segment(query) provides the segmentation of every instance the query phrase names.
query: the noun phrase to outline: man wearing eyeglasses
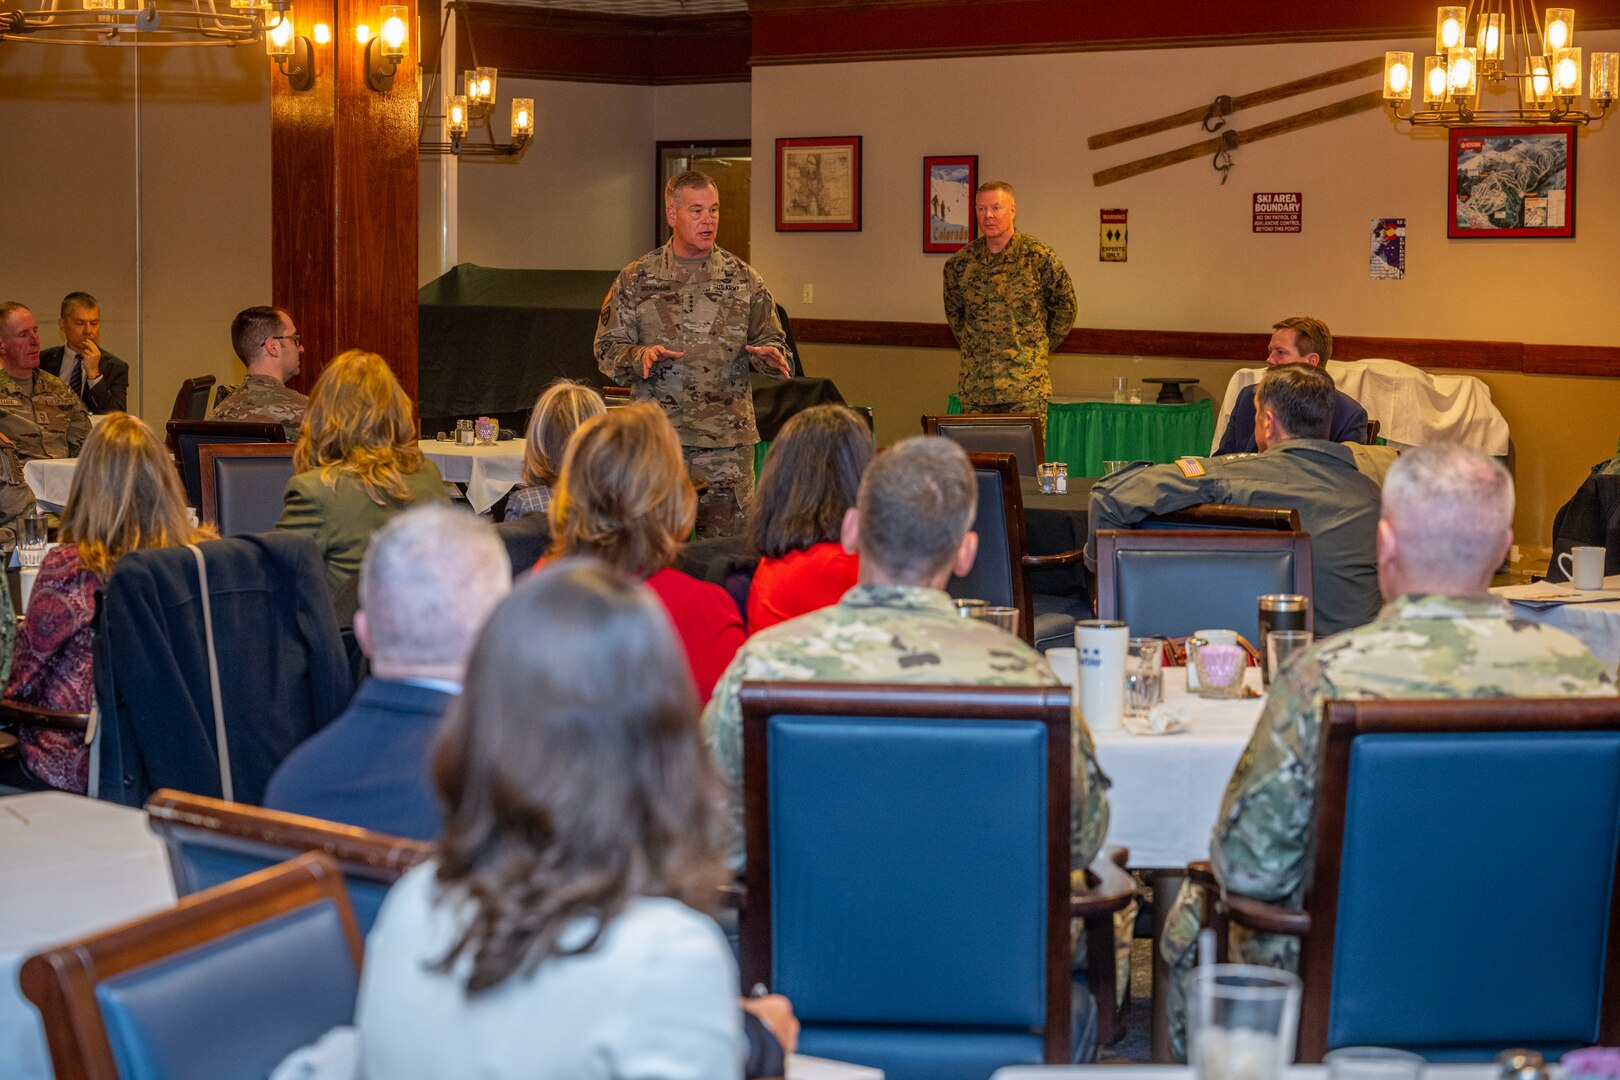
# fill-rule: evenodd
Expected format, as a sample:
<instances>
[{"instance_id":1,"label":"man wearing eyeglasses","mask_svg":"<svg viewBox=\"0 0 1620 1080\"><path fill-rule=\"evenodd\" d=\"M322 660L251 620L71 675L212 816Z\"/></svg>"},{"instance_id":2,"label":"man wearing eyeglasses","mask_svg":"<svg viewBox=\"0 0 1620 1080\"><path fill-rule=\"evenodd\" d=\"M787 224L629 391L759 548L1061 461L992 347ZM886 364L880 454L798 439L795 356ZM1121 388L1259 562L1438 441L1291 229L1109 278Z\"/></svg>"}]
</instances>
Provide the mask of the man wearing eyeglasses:
<instances>
[{"instance_id":1,"label":"man wearing eyeglasses","mask_svg":"<svg viewBox=\"0 0 1620 1080\"><path fill-rule=\"evenodd\" d=\"M286 382L299 373L303 348L300 335L288 312L274 307L262 306L247 309L237 314L232 322L231 335L233 349L246 367L247 375L242 385L215 408L214 419L282 423L289 441L296 441L308 404L306 396L286 386Z\"/></svg>"},{"instance_id":2,"label":"man wearing eyeglasses","mask_svg":"<svg viewBox=\"0 0 1620 1080\"><path fill-rule=\"evenodd\" d=\"M22 460L76 457L91 428L88 413L82 401L57 377L39 369L40 351L37 323L29 309L15 302L0 303L0 433L13 443Z\"/></svg>"}]
</instances>

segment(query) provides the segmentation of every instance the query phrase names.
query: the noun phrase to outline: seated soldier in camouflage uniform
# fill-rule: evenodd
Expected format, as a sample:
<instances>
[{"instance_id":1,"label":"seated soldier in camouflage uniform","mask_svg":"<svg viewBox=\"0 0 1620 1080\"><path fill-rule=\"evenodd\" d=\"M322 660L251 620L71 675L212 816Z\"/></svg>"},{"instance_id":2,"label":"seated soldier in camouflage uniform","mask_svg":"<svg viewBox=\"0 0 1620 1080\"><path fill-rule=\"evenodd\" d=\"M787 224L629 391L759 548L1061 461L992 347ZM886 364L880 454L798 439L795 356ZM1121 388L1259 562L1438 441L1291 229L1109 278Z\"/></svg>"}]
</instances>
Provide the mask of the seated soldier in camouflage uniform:
<instances>
[{"instance_id":1,"label":"seated soldier in camouflage uniform","mask_svg":"<svg viewBox=\"0 0 1620 1080\"><path fill-rule=\"evenodd\" d=\"M282 424L289 442L297 442L309 399L284 384L299 373L303 349L300 336L289 314L279 308L262 306L247 309L237 314L231 323L232 348L248 369L243 385L218 404L213 415L215 420L274 422Z\"/></svg>"},{"instance_id":2,"label":"seated soldier in camouflage uniform","mask_svg":"<svg viewBox=\"0 0 1620 1080\"><path fill-rule=\"evenodd\" d=\"M23 460L76 457L90 429L89 415L82 401L59 378L39 369L40 351L37 324L31 312L21 304L9 302L0 305L0 433L13 445L16 456ZM21 481L20 465L15 473L17 482Z\"/></svg>"},{"instance_id":3,"label":"seated soldier in camouflage uniform","mask_svg":"<svg viewBox=\"0 0 1620 1080\"><path fill-rule=\"evenodd\" d=\"M1216 878L1228 889L1274 903L1299 907L1309 864L1322 707L1328 699L1508 696L1608 696L1616 692L1602 665L1581 642L1561 630L1515 618L1506 601L1486 594L1490 579L1512 544L1513 484L1502 465L1472 449L1442 442L1407 451L1392 468L1385 484L1378 533L1379 579L1387 604L1375 622L1322 641L1277 674L1252 738L1231 778L1212 834L1210 856ZM1185 1047L1185 975L1193 966L1201 916L1201 889L1184 883L1169 916L1160 950L1171 972L1167 996L1172 1041L1179 1055ZM1297 970L1298 939L1233 931L1232 960Z\"/></svg>"},{"instance_id":4,"label":"seated soldier in camouflage uniform","mask_svg":"<svg viewBox=\"0 0 1620 1080\"><path fill-rule=\"evenodd\" d=\"M859 583L835 605L770 627L747 641L728 667L704 712L703 723L721 771L735 794L741 791L742 735L738 691L743 680L1050 686L1059 684L1044 658L1019 639L983 622L960 618L943 588L952 576L967 573L976 558L978 537L972 530L978 483L963 451L945 438L920 436L906 439L872 461L861 483L856 506L845 515L843 543L860 554ZM1107 825L1106 780L1097 765L1090 734L1082 723L1074 728L1072 866L1076 872L1088 866L1102 845ZM740 798L733 798L734 819L738 824L733 864L742 867Z\"/></svg>"},{"instance_id":5,"label":"seated soldier in camouflage uniform","mask_svg":"<svg viewBox=\"0 0 1620 1080\"><path fill-rule=\"evenodd\" d=\"M706 483L699 501L696 531L699 538L744 535L753 494L753 454L758 439L749 374L750 367L781 380L792 377L787 344L772 298L759 275L746 263L716 245L719 222L719 193L711 177L693 170L672 178L665 188L665 212L673 233L668 244L623 268L604 302L593 348L601 371L616 383L632 387L632 398L658 403L678 433L690 475Z\"/></svg>"},{"instance_id":6,"label":"seated soldier in camouflage uniform","mask_svg":"<svg viewBox=\"0 0 1620 1080\"><path fill-rule=\"evenodd\" d=\"M35 365L38 361L39 349L37 326L27 308L15 302L0 302L0 368L24 370L31 354ZM24 481L22 460L14 443L4 435L0 433L0 526L9 526L14 519L35 509L36 505L32 491ZM8 666L11 652L12 636L0 636L0 653ZM4 631L9 634L14 628L9 620L0 620L5 622ZM9 599L3 608L9 615Z\"/></svg>"},{"instance_id":7,"label":"seated soldier in camouflage uniform","mask_svg":"<svg viewBox=\"0 0 1620 1080\"><path fill-rule=\"evenodd\" d=\"M1077 304L1071 278L1051 248L1029 235L1015 231L1016 203L1012 186L992 180L979 186L975 199L975 211L981 235L952 256L944 267L944 304L947 320L962 352L957 395L967 413L1033 413L1044 421L1051 395L1048 355L1064 341L1076 318Z\"/></svg>"}]
</instances>

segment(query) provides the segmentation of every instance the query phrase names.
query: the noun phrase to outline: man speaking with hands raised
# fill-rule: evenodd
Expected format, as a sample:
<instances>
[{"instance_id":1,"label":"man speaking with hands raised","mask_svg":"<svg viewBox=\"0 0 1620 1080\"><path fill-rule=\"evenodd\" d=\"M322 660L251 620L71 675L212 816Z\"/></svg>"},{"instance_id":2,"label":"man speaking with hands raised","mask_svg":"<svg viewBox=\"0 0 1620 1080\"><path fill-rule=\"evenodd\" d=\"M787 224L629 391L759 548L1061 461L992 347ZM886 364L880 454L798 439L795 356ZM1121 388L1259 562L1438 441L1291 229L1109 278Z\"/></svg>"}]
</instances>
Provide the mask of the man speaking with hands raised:
<instances>
[{"instance_id":1,"label":"man speaking with hands raised","mask_svg":"<svg viewBox=\"0 0 1620 1080\"><path fill-rule=\"evenodd\" d=\"M719 193L712 177L690 170L671 179L665 187L665 213L672 232L670 242L623 268L604 302L593 347L601 371L618 384L631 386L633 399L658 403L679 434L689 473L707 484L698 501L697 532L701 538L743 534L753 494L753 456L758 437L749 378L750 367L782 380L791 377L788 345L771 296L757 272L737 257L715 245L719 223Z\"/></svg>"}]
</instances>

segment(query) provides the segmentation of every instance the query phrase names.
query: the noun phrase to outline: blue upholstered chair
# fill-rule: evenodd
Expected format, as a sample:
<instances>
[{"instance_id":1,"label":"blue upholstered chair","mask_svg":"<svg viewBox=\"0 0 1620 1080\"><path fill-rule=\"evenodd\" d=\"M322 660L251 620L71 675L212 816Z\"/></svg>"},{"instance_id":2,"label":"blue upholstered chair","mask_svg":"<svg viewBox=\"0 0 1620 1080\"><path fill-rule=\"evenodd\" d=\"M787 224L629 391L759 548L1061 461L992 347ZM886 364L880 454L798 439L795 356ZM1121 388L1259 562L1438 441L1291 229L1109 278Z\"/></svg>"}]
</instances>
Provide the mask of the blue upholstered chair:
<instances>
[{"instance_id":1,"label":"blue upholstered chair","mask_svg":"<svg viewBox=\"0 0 1620 1080\"><path fill-rule=\"evenodd\" d=\"M1045 460L1040 417L1034 414L961 414L957 415L923 415L922 423L924 434L944 436L959 444L966 452L990 454L1005 453L1016 457L1016 475L1035 477L1039 466Z\"/></svg>"},{"instance_id":2,"label":"blue upholstered chair","mask_svg":"<svg viewBox=\"0 0 1620 1080\"><path fill-rule=\"evenodd\" d=\"M179 906L36 955L21 966L22 992L40 1009L56 1076L75 1080L260 1080L287 1054L314 1041L334 1026L351 1023L358 986L361 943L336 865L323 855L312 854L180 901Z\"/></svg>"},{"instance_id":3,"label":"blue upholstered chair","mask_svg":"<svg viewBox=\"0 0 1620 1080\"><path fill-rule=\"evenodd\" d=\"M1313 594L1310 535L1292 531L1185 528L1168 530L1098 530L1096 537L1096 591L1098 618L1126 621L1133 635L1180 638L1206 627L1232 628L1252 642L1260 643L1257 596L1273 593Z\"/></svg>"},{"instance_id":4,"label":"blue upholstered chair","mask_svg":"<svg viewBox=\"0 0 1620 1080\"><path fill-rule=\"evenodd\" d=\"M346 883L350 903L362 937L369 932L384 898L397 877L431 856L431 844L300 815L164 789L155 792L146 805L150 830L165 843L178 895L185 896L240 878L308 851L320 851L336 861Z\"/></svg>"},{"instance_id":5,"label":"blue upholstered chair","mask_svg":"<svg viewBox=\"0 0 1620 1080\"><path fill-rule=\"evenodd\" d=\"M747 862L740 956L744 987L763 984L790 997L803 1027L799 1047L806 1053L880 1067L891 1080L984 1080L1000 1065L1088 1059L1097 1032L1092 995L1072 978L1070 918L1085 918L1096 999L1114 1001L1111 916L1131 899L1130 879L1104 857L1079 898L1070 893L1070 701L1066 688L917 687L800 683L745 683L741 691Z\"/></svg>"},{"instance_id":6,"label":"blue upholstered chair","mask_svg":"<svg viewBox=\"0 0 1620 1080\"><path fill-rule=\"evenodd\" d=\"M189 505L201 509L201 477L199 446L212 443L287 443L285 429L278 423L247 421L225 421L196 419L172 419L166 424L167 442L180 464L182 477Z\"/></svg>"},{"instance_id":7,"label":"blue upholstered chair","mask_svg":"<svg viewBox=\"0 0 1620 1080\"><path fill-rule=\"evenodd\" d=\"M1434 1060L1488 1061L1505 1047L1532 1047L1553 1058L1567 1049L1620 1042L1620 698L1337 701L1327 703L1321 743L1315 853L1302 912L1231 894L1222 895L1211 914L1224 946L1226 922L1302 936L1303 1001L1298 1060L1314 1063L1329 1049L1352 1045L1398 1046Z\"/></svg>"},{"instance_id":8,"label":"blue upholstered chair","mask_svg":"<svg viewBox=\"0 0 1620 1080\"><path fill-rule=\"evenodd\" d=\"M294 444L282 443L203 443L198 446L200 485L199 515L203 524L215 526L222 537L269 531L274 528L283 508L285 486L294 474L292 459Z\"/></svg>"},{"instance_id":9,"label":"blue upholstered chair","mask_svg":"<svg viewBox=\"0 0 1620 1080\"><path fill-rule=\"evenodd\" d=\"M978 503L974 527L980 541L977 557L968 574L951 580L946 587L951 596L982 599L993 605L1017 607L1020 612L1019 636L1039 650L1072 643L1075 619L1090 617L1083 603L1064 597L1035 594L1028 588L1025 571L1070 566L1079 567L1084 557L1080 549L1051 555L1026 555L1023 497L1012 455L970 453L978 484Z\"/></svg>"}]
</instances>

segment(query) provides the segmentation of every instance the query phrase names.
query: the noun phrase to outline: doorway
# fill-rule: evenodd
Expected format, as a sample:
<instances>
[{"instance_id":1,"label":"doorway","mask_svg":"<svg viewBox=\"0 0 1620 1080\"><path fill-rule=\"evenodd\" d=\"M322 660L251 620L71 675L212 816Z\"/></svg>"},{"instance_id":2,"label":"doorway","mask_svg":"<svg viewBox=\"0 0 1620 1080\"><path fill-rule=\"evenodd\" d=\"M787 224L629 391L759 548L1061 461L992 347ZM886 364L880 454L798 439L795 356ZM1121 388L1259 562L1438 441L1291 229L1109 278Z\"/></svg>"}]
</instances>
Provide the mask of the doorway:
<instances>
[{"instance_id":1,"label":"doorway","mask_svg":"<svg viewBox=\"0 0 1620 1080\"><path fill-rule=\"evenodd\" d=\"M655 191L655 241L660 247L668 240L670 233L663 207L663 188L669 179L687 170L699 170L715 178L722 208L717 244L746 262L750 262L751 143L747 140L726 140L703 143L686 141L661 141L657 143L657 185Z\"/></svg>"}]
</instances>

